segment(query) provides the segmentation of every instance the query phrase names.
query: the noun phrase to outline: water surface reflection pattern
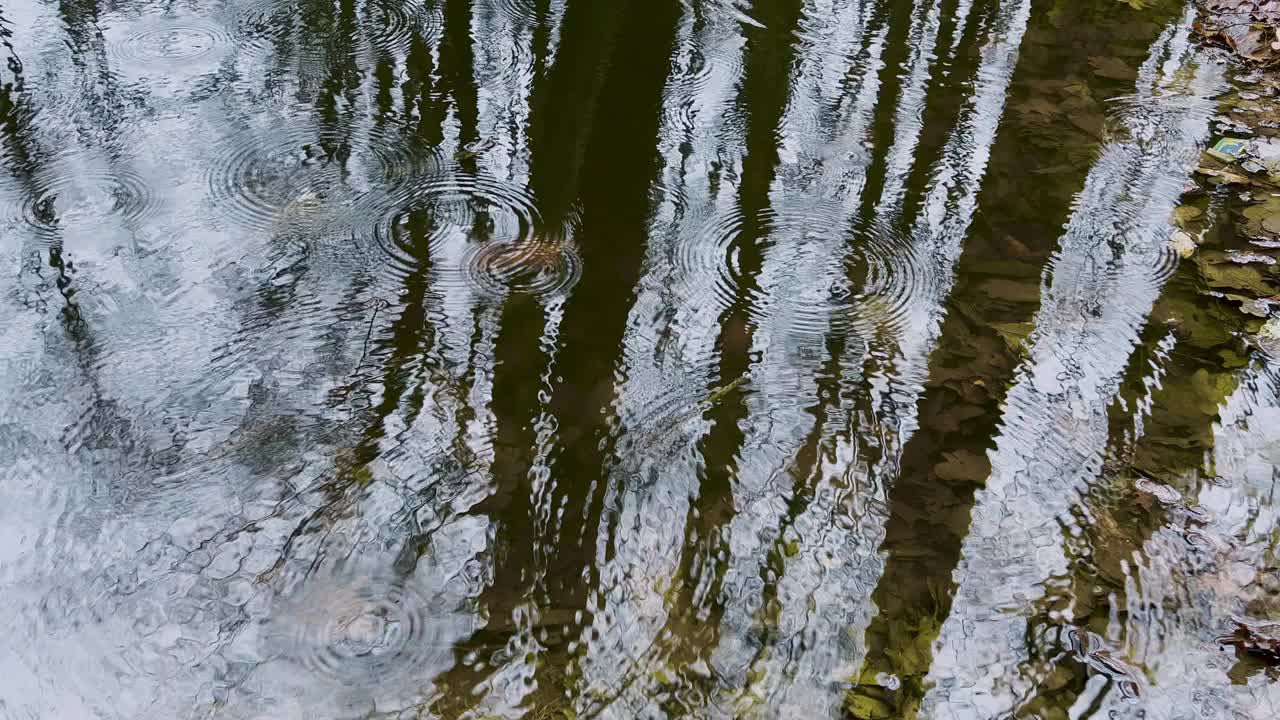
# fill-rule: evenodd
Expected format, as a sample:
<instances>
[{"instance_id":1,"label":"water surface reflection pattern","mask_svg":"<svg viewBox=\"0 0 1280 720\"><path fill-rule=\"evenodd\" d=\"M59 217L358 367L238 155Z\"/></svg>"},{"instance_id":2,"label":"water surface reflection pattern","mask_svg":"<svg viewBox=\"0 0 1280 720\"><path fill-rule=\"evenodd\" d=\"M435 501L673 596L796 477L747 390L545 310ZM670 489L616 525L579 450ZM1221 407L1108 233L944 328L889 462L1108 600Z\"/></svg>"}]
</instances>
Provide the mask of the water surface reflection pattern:
<instances>
[{"instance_id":1,"label":"water surface reflection pattern","mask_svg":"<svg viewBox=\"0 0 1280 720\"><path fill-rule=\"evenodd\" d=\"M1187 41L1193 16L1178 2L1094 0L251 0L99 3L95 0L20 0L0 5L0 165L0 448L0 718L1273 718L1280 690L1213 642L1230 616L1273 595L1279 365L1259 351L1211 377L1223 391L1194 420L1163 478L1184 510L1120 533L1129 467L1178 416L1173 395L1207 365L1164 312L1189 294L1169 227L1225 81L1222 64Z\"/></svg>"}]
</instances>

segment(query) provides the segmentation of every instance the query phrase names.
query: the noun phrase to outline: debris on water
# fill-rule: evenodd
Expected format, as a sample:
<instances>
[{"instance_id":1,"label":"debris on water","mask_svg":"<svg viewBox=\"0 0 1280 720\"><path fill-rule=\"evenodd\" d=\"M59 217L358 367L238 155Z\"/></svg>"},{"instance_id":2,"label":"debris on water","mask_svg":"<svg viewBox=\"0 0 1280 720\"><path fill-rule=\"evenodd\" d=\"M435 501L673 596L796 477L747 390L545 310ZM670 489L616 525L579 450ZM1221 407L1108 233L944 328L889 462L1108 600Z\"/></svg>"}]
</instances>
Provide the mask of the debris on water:
<instances>
[{"instance_id":1,"label":"debris on water","mask_svg":"<svg viewBox=\"0 0 1280 720\"><path fill-rule=\"evenodd\" d=\"M1225 184L1249 184L1250 180L1247 176L1222 170L1218 170L1207 167L1201 166L1196 168L1196 172L1202 175L1220 180Z\"/></svg>"},{"instance_id":2,"label":"debris on water","mask_svg":"<svg viewBox=\"0 0 1280 720\"><path fill-rule=\"evenodd\" d=\"M1167 506L1177 506L1183 504L1183 496L1179 491L1165 484L1146 478L1138 478L1134 484L1135 489L1147 496L1153 498L1161 504Z\"/></svg>"},{"instance_id":3,"label":"debris on water","mask_svg":"<svg viewBox=\"0 0 1280 720\"><path fill-rule=\"evenodd\" d=\"M1280 623L1252 621L1242 618L1232 618L1232 632L1218 637L1217 641L1220 645L1231 646L1273 665L1280 665Z\"/></svg>"},{"instance_id":4,"label":"debris on water","mask_svg":"<svg viewBox=\"0 0 1280 720\"><path fill-rule=\"evenodd\" d=\"M750 373L745 372L727 384L712 389L702 404L708 407L715 405L730 393L745 384L750 378Z\"/></svg>"},{"instance_id":5,"label":"debris on water","mask_svg":"<svg viewBox=\"0 0 1280 720\"><path fill-rule=\"evenodd\" d=\"M455 153L454 156L455 161L460 162L478 157L497 146L497 140L491 137L485 137L469 143Z\"/></svg>"},{"instance_id":6,"label":"debris on water","mask_svg":"<svg viewBox=\"0 0 1280 720\"><path fill-rule=\"evenodd\" d=\"M1136 698L1142 694L1140 677L1136 668L1117 657L1105 647L1105 642L1099 635L1081 628L1073 628L1067 632L1070 645L1077 658L1091 670L1104 676L1114 682L1126 698Z\"/></svg>"},{"instance_id":7,"label":"debris on water","mask_svg":"<svg viewBox=\"0 0 1280 720\"><path fill-rule=\"evenodd\" d=\"M378 296L374 296L361 305L361 309L366 310L381 311L390 307L390 302L383 298Z\"/></svg>"},{"instance_id":8,"label":"debris on water","mask_svg":"<svg viewBox=\"0 0 1280 720\"><path fill-rule=\"evenodd\" d=\"M1272 306L1278 303L1268 298L1254 298L1228 293L1217 293L1216 296L1234 303L1239 303L1242 312L1251 316L1265 319L1270 317L1272 313Z\"/></svg>"},{"instance_id":9,"label":"debris on water","mask_svg":"<svg viewBox=\"0 0 1280 720\"><path fill-rule=\"evenodd\" d=\"M1228 255L1227 259L1231 262L1238 264L1252 264L1257 263L1265 265L1272 266L1277 264L1277 260L1271 256L1256 253L1236 252ZM1280 221L1280 218L1272 217L1263 222L1264 228L1268 221Z\"/></svg>"},{"instance_id":10,"label":"debris on water","mask_svg":"<svg viewBox=\"0 0 1280 720\"><path fill-rule=\"evenodd\" d=\"M1251 141L1247 147L1247 153L1265 164L1270 165L1280 162L1280 142L1272 138L1264 138Z\"/></svg>"},{"instance_id":11,"label":"debris on water","mask_svg":"<svg viewBox=\"0 0 1280 720\"><path fill-rule=\"evenodd\" d=\"M1219 250L1202 250L1194 255L1202 278L1209 288L1224 292L1257 297L1269 297L1274 295L1280 278L1276 274L1276 265L1257 262L1241 262L1237 259L1241 255Z\"/></svg>"},{"instance_id":12,"label":"debris on water","mask_svg":"<svg viewBox=\"0 0 1280 720\"><path fill-rule=\"evenodd\" d=\"M1224 162L1233 162L1242 156L1248 146L1248 141L1240 138L1223 137L1213 147L1206 151L1210 155Z\"/></svg>"}]
</instances>

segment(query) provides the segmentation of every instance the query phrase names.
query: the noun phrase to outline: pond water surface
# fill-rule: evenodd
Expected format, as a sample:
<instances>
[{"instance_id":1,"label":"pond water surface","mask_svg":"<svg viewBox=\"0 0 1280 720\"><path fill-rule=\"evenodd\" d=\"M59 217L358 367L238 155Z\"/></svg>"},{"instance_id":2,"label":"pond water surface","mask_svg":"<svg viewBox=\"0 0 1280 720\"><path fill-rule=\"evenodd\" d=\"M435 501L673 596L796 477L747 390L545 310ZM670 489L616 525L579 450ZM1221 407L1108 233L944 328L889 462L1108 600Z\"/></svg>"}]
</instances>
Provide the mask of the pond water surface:
<instances>
[{"instance_id":1,"label":"pond water surface","mask_svg":"<svg viewBox=\"0 0 1280 720\"><path fill-rule=\"evenodd\" d=\"M1191 191L1210 225L1236 192L1193 183L1234 70L1190 37L1194 12L1173 0L0 0L0 500L0 719L517 718L1196 718L1280 717L1276 671L1255 655L1218 644L1233 619L1280 617L1276 467L1280 459L1280 363L1251 339L1259 321L1227 307L1170 244L1176 210Z\"/></svg>"}]
</instances>

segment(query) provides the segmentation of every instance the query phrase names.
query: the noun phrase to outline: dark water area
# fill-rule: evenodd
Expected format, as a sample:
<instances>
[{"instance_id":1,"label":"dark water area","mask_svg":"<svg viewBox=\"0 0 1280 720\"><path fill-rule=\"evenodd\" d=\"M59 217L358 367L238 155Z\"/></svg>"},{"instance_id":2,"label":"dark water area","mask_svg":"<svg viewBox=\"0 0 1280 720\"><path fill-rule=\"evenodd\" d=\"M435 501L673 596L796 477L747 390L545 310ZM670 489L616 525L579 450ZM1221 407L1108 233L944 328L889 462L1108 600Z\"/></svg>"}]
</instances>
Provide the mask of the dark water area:
<instances>
[{"instance_id":1,"label":"dark water area","mask_svg":"<svg viewBox=\"0 0 1280 720\"><path fill-rule=\"evenodd\" d=\"M1195 175L1236 72L1224 56L1193 42L1194 11L1173 0L179 0L175 2L0 0L0 520L0 719L655 718L1256 719L1280 717L1278 673L1265 656L1219 642L1236 618L1280 618L1276 467L1280 460L1280 363L1258 316L1232 311L1170 240L1191 203L1206 235L1235 243L1226 210L1238 192Z\"/></svg>"}]
</instances>

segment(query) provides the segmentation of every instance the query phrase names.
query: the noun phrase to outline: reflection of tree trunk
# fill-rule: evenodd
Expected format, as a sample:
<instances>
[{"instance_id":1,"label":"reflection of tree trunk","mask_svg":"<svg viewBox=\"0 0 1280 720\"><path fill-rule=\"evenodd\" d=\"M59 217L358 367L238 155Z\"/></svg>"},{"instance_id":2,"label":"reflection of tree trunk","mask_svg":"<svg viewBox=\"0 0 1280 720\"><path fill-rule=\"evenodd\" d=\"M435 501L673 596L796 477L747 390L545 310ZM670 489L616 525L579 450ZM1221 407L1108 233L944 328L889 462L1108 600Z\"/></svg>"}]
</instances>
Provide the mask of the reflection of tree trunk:
<instances>
[{"instance_id":1,"label":"reflection of tree trunk","mask_svg":"<svg viewBox=\"0 0 1280 720\"><path fill-rule=\"evenodd\" d=\"M554 65L533 89L529 135L532 148L531 186L544 219L552 227L558 226L568 215L577 197L581 186L579 177L599 107L598 99L607 76L615 63L615 46L623 29L623 21L630 3L578 1L568 3ZM629 26L625 33L633 37Z\"/></svg>"},{"instance_id":2,"label":"reflection of tree trunk","mask_svg":"<svg viewBox=\"0 0 1280 720\"><path fill-rule=\"evenodd\" d=\"M884 101L878 103L867 137L876 149L893 147L898 130L895 126L897 104L887 100L894 99L901 87L902 75L912 49L908 41L912 14L917 5L927 4L926 0L915 2L889 2L886 21L888 28L879 81L885 90L882 94ZM887 179L888 163L883 162L884 153L877 150L877 162L872 162L866 173L866 181L861 200L860 217L872 219ZM932 165L924 149L918 149L914 167L919 171L926 171ZM945 20L940 34L944 37L947 27ZM944 12L943 17L949 19L953 13ZM956 0L949 0L948 4L954 5ZM965 76L960 71L957 76Z\"/></svg>"},{"instance_id":3,"label":"reflection of tree trunk","mask_svg":"<svg viewBox=\"0 0 1280 720\"><path fill-rule=\"evenodd\" d=\"M1056 589L1040 604L1072 608L1074 626L1096 633L1115 649L1125 647L1127 625L1122 624L1119 637L1108 633L1117 615L1124 616L1129 604L1129 575L1134 552L1142 549L1158 530L1171 525L1195 532L1198 523L1178 507L1167 507L1140 488L1143 481L1168 485L1189 499L1195 496L1202 480L1215 474L1204 462L1212 458L1218 410L1236 388L1238 369L1227 367L1220 352L1242 357L1248 352L1234 331L1244 324L1237 311L1206 303L1196 290L1198 269L1194 263L1183 263L1154 307L1151 317L1158 320L1145 329L1142 344L1135 350L1118 402L1111 406L1107 474L1091 488L1083 501L1090 521L1079 525L1085 538L1066 541L1072 572L1069 585ZM1070 707L1084 690L1090 673L1083 663L1054 659L1072 651L1065 636L1049 632L1029 662L1057 663L1046 670L1035 695L1020 709L1020 717L1031 717L1048 707ZM1183 333L1180 329L1208 322L1215 332ZM1160 382L1153 388L1152 374L1159 366ZM1143 431L1134 436L1139 421Z\"/></svg>"},{"instance_id":4,"label":"reflection of tree trunk","mask_svg":"<svg viewBox=\"0 0 1280 720\"><path fill-rule=\"evenodd\" d=\"M744 28L746 39L744 75L739 99L740 111L748 120L739 196L743 226L730 251L737 253L740 270L734 301L720 316L716 352L720 360L719 387L727 387L748 370L754 327L749 318L752 300L758 291L757 277L763 265L768 228L762 224L779 157L776 133L791 91L790 82L803 3L793 0L762 5L752 11L765 28ZM668 615L668 626L658 637L672 630L676 645L668 650L673 656L688 655L688 661L673 664L682 668L708 657L717 644L723 610L719 598L729 552L726 532L733 515L733 485L737 462L745 437L740 425L747 413L742 390L736 384L710 412L711 427L700 444L704 470L699 497L689 507L680 565L672 585L678 592ZM696 686L702 679L690 673L680 680ZM702 608L698 596L706 597L714 605Z\"/></svg>"},{"instance_id":5,"label":"reflection of tree trunk","mask_svg":"<svg viewBox=\"0 0 1280 720\"><path fill-rule=\"evenodd\" d=\"M478 139L478 89L475 73L472 30L472 12L470 0L451 0L445 4L443 35L440 50L442 80L453 101L459 126L459 148Z\"/></svg>"},{"instance_id":6,"label":"reflection of tree trunk","mask_svg":"<svg viewBox=\"0 0 1280 720\"><path fill-rule=\"evenodd\" d=\"M551 463L556 480L548 505L557 508L562 524L545 539L549 551L546 584L550 610L588 610L588 596L598 579L596 546L612 462L613 440L610 436L615 378L622 361L623 337L645 254L650 187L658 171L655 151L664 88L681 8L676 0L632 1L620 17L621 28L601 91L582 166L580 196L582 223L578 246L586 271L565 307L560 339L564 352L557 364L557 373L564 381L554 391L550 408L556 420L558 439ZM571 26L566 19L566 31L587 32L588 28ZM563 674L563 670L545 662L546 672ZM562 54L560 64L571 60Z\"/></svg>"},{"instance_id":7,"label":"reflection of tree trunk","mask_svg":"<svg viewBox=\"0 0 1280 720\"><path fill-rule=\"evenodd\" d=\"M929 668L929 648L949 610L954 587L951 579L968 526L974 491L984 482L990 468L986 453L995 434L1002 400L1018 359L991 326L999 322L1029 322L1037 308L1029 303L1019 308L983 305L976 272L989 248L971 245L959 264L959 280L953 294L953 305L975 302L973 313L951 312L944 323L940 344L931 358L930 378L918 408L920 426L903 450L899 472L890 490L889 515L882 548L887 554L885 569L871 598L879 612L866 631L867 656L863 670L855 680L863 687L851 698L853 714L858 717L885 717L877 714L885 703L896 711L893 717L912 718L924 692L922 681ZM876 690L878 673L897 674L903 686L895 695ZM1035 282L1035 262L1043 257L1028 258L1026 273L1015 277L1018 282Z\"/></svg>"},{"instance_id":8,"label":"reflection of tree trunk","mask_svg":"<svg viewBox=\"0 0 1280 720\"><path fill-rule=\"evenodd\" d=\"M933 662L932 645L949 613L955 588L953 577L969 527L975 491L985 483L991 469L987 453L997 432L1002 403L1018 363L1018 349L1035 316L1042 264L1051 252L1097 146L1095 137L1081 133L1058 133L1052 142L1028 142L1058 123L1022 109L1021 102L1061 103L1057 77L1089 77L1088 102L1070 112L1101 114L1100 100L1115 92L1114 83L1094 77L1077 40L1111 53L1117 43L1145 50L1159 26L1145 37L1120 36L1090 8L1071 6L1055 17L1035 15L1025 37L1047 39L1025 42L1011 94L1015 99L996 143L975 226L958 265L957 280L937 347L930 359L929 380L919 406L920 427L903 450L901 470L891 490L885 541L886 565L872 598L879 612L866 631L867 656L847 709L857 718L914 718L926 691L924 680ZM1051 169L1057 180L1035 194L1020 191L1028 172ZM882 687L883 674L895 675L900 686L895 691ZM1061 166L1064 156L1075 162Z\"/></svg>"},{"instance_id":9,"label":"reflection of tree trunk","mask_svg":"<svg viewBox=\"0 0 1280 720\"><path fill-rule=\"evenodd\" d=\"M598 520L599 507L584 496L606 462L595 444L607 431L600 411L609 399L594 390L610 390L616 351L630 305L617 288L634 286L643 252L644 237L634 237L647 212L647 185L651 181L657 104L674 34L663 26L675 24L674 4L642 8L640 3L600 3L585 1L568 6L556 63L534 88L531 124L531 185L546 227L558 227L567 219L577 198L582 198L584 225L579 239L584 262L591 268L565 308L558 344L567 349L556 372L572 385L555 391L552 404L563 446L555 461L555 494L595 518L584 518L568 510L580 524L560 531L557 539L536 537L530 470L538 442L532 424L542 408L538 397L547 364L544 305L528 297L510 296L501 315L491 407L498 425L492 471L496 492L471 511L491 514L497 526L493 581L478 601L489 617L486 628L457 649L458 664L439 681L444 704L465 703L487 673L469 668L462 659L474 651L486 655L506 643L502 636L523 628L511 620L515 609L532 601L548 558L556 557L550 580L559 582L562 573L579 574L591 561L580 552ZM572 582L552 588L553 605L541 610L543 625L562 625L565 607L582 607L585 588ZM592 354L592 348L608 348L605 358Z\"/></svg>"}]
</instances>

